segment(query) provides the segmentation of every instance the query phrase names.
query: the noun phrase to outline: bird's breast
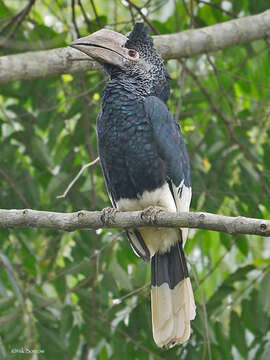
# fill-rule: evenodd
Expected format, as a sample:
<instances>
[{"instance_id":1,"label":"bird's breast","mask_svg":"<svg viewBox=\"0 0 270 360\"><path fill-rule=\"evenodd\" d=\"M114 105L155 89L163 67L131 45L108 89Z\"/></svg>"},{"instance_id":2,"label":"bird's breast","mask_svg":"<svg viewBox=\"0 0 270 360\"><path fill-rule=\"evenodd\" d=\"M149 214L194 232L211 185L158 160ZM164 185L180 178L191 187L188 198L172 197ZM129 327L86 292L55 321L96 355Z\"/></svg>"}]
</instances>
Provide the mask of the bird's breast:
<instances>
[{"instance_id":1,"label":"bird's breast","mask_svg":"<svg viewBox=\"0 0 270 360\"><path fill-rule=\"evenodd\" d=\"M131 102L127 95L123 96L119 95L118 99L112 102L107 102L103 104L102 115L99 117L97 125L98 143L98 149L104 174L105 173L109 183L107 187L111 189L115 201L121 199L137 199L145 192L153 191L161 186L166 182L167 170L165 162L160 158L157 147L153 135L153 129L147 118L142 100L136 99Z\"/></svg>"}]
</instances>

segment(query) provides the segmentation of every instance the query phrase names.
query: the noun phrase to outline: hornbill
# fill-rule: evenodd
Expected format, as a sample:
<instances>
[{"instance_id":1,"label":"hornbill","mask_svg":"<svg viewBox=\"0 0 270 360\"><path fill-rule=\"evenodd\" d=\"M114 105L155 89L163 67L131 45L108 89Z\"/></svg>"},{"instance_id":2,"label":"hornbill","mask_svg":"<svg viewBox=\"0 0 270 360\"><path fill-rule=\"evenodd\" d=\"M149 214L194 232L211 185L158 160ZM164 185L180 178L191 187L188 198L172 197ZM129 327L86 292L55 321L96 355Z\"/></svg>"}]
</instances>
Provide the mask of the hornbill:
<instances>
[{"instance_id":1,"label":"hornbill","mask_svg":"<svg viewBox=\"0 0 270 360\"><path fill-rule=\"evenodd\" d=\"M169 76L161 57L155 48L147 27L142 23L137 23L128 37L105 28L87 36L76 40L71 45L99 62L110 76L110 80L104 90L102 98L102 108L97 119L98 151L108 193L113 207L121 211L141 210L151 207L157 206L168 211L176 212L189 211L191 196L191 186L189 160L182 133L178 124L166 105L170 93ZM151 296L153 337L158 347L170 347L184 342L190 337L190 322L195 316L195 304L183 248L187 237L187 229L162 229L142 227L128 230L127 235L133 250L146 261L151 261Z\"/></svg>"}]
</instances>

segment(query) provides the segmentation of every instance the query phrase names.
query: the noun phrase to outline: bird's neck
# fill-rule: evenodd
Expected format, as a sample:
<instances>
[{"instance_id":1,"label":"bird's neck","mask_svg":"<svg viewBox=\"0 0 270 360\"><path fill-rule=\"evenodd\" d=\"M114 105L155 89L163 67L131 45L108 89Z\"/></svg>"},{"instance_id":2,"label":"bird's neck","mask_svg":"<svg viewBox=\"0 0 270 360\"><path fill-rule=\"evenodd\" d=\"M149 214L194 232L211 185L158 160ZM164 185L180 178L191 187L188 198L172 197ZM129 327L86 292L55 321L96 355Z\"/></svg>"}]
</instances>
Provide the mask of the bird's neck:
<instances>
[{"instance_id":1,"label":"bird's neck","mask_svg":"<svg viewBox=\"0 0 270 360\"><path fill-rule=\"evenodd\" d=\"M110 81L105 88L103 94L103 99L105 99L114 95L116 96L120 96L124 94L131 94L139 98L143 98L148 96L151 95L151 91L149 90L149 86L146 85L148 84L142 83L140 81L139 85L136 80L132 78L128 79L123 77L118 77L110 80Z\"/></svg>"},{"instance_id":2,"label":"bird's neck","mask_svg":"<svg viewBox=\"0 0 270 360\"><path fill-rule=\"evenodd\" d=\"M103 98L109 97L113 93L117 93L120 95L126 93L130 93L135 95L140 98L144 98L150 96L155 96L159 98L166 103L169 97L170 91L170 86L168 81L165 77L162 79L158 76L153 75L149 76L144 76L146 75L139 72L131 76L125 73L116 71L114 72L110 71L111 79L107 85L104 91Z\"/></svg>"}]
</instances>

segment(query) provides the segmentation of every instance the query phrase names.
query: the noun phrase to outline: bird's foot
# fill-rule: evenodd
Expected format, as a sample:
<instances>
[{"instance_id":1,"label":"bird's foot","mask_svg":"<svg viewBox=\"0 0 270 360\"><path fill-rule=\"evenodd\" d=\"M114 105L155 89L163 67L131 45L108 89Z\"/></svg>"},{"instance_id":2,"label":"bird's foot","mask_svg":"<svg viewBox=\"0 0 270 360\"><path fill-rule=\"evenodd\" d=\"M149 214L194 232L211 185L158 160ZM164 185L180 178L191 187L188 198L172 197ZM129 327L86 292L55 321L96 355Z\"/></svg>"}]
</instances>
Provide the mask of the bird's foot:
<instances>
[{"instance_id":1,"label":"bird's foot","mask_svg":"<svg viewBox=\"0 0 270 360\"><path fill-rule=\"evenodd\" d=\"M155 224L157 219L157 215L161 212L166 211L166 209L162 207L156 206L150 206L148 207L142 211L141 216L141 218L149 221L150 223Z\"/></svg>"},{"instance_id":2,"label":"bird's foot","mask_svg":"<svg viewBox=\"0 0 270 360\"><path fill-rule=\"evenodd\" d=\"M104 225L109 225L115 223L115 216L117 212L119 212L120 211L116 208L113 208L107 207L102 210L101 220Z\"/></svg>"}]
</instances>

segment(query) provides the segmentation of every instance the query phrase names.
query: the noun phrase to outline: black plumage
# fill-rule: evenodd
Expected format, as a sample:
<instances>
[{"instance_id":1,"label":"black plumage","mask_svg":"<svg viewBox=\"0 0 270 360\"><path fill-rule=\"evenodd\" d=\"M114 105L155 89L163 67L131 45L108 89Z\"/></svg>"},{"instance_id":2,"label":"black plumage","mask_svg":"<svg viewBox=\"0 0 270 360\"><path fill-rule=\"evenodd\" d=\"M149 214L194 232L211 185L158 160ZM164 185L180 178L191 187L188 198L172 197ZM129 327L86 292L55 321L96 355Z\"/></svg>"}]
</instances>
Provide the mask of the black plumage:
<instances>
[{"instance_id":1,"label":"black plumage","mask_svg":"<svg viewBox=\"0 0 270 360\"><path fill-rule=\"evenodd\" d=\"M191 198L191 187L189 161L181 129L166 106L170 90L168 73L160 56L153 45L153 40L148 34L148 29L141 23L137 23L128 37L108 30L102 30L89 36L75 41L72 46L93 57L102 64L111 77L105 89L102 98L102 108L97 120L98 151L107 189L113 206L121 210L139 210L149 206L158 206L170 211L188 211ZM153 333L157 345L167 347L187 340L190 332L190 321L195 315L195 306L183 248L187 235L187 229L162 229L140 228L127 230L129 240L135 252L145 260L152 262L152 291L151 289Z\"/></svg>"},{"instance_id":2,"label":"black plumage","mask_svg":"<svg viewBox=\"0 0 270 360\"><path fill-rule=\"evenodd\" d=\"M108 190L115 204L122 198L132 199L137 198L145 191L151 191L162 185L166 180L166 166L158 154L157 150L157 146L153 140L153 134L152 127L147 118L146 111L144 104L144 98L135 94L133 89L125 84L119 83L117 79L111 81L105 90L102 100L102 111L98 118L97 124L98 144L100 159L105 176Z\"/></svg>"}]
</instances>

